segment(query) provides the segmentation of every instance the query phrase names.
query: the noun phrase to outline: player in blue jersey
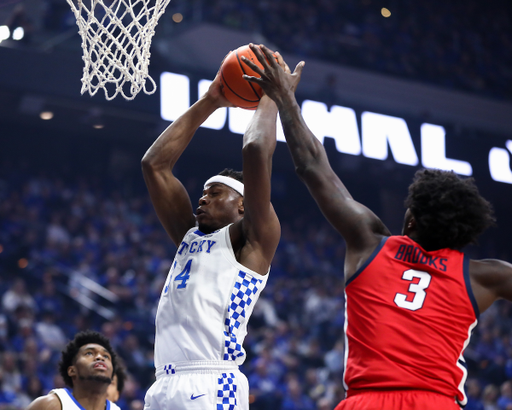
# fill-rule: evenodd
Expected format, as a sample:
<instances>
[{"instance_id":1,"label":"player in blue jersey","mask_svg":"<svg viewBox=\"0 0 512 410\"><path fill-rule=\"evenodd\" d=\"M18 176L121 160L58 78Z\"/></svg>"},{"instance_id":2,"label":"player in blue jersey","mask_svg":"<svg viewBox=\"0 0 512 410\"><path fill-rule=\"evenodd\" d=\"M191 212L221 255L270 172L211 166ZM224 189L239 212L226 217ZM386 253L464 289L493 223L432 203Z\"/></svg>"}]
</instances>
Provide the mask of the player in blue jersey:
<instances>
[{"instance_id":1,"label":"player in blue jersey","mask_svg":"<svg viewBox=\"0 0 512 410\"><path fill-rule=\"evenodd\" d=\"M73 340L68 343L62 354L62 358L59 364L59 371L65 382L72 390L65 388L52 390L48 395L40 397L32 402L26 410L120 410L118 406L107 399L107 390L112 381L113 376L116 370L117 359L108 339L100 333L93 331L85 331L77 334Z\"/></svg>"},{"instance_id":2,"label":"player in blue jersey","mask_svg":"<svg viewBox=\"0 0 512 410\"><path fill-rule=\"evenodd\" d=\"M207 180L195 211L186 189L173 173L174 166L202 123L219 108L232 106L222 94L220 78L218 74L206 93L163 132L145 154L142 161L143 174L156 212L163 226L178 249L161 294L156 319L155 353L156 381L145 396L145 409L233 409L249 409L247 379L237 368L246 359L242 344L247 331L247 322L257 299L266 282L271 263L280 238L280 225L270 200L272 157L276 144L277 107L270 98L263 96L243 138L243 173L227 170Z\"/></svg>"}]
</instances>

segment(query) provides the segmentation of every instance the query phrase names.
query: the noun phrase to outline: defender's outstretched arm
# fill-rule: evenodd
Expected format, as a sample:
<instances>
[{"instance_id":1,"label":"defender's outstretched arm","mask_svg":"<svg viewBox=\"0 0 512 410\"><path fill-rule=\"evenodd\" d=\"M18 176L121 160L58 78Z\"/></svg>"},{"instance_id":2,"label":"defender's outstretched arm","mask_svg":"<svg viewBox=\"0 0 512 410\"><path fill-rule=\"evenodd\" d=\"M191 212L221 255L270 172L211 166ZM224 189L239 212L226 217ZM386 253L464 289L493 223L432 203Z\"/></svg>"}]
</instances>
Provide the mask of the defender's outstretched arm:
<instances>
[{"instance_id":1,"label":"defender's outstretched arm","mask_svg":"<svg viewBox=\"0 0 512 410\"><path fill-rule=\"evenodd\" d=\"M390 234L388 230L376 215L363 205L354 200L344 185L331 168L324 148L306 125L295 97L295 92L305 63L300 62L292 74L284 72L281 55L279 64L271 56L271 52L264 46L257 47L252 45L251 47L263 67L263 70L245 58L244 61L249 67L259 74L261 78L245 76L247 80L259 84L268 96L274 100L278 107L287 143L294 162L297 173L306 185L323 213L330 222L341 234L345 238L348 247L356 252L364 252L371 248L375 248L382 237Z\"/></svg>"}]
</instances>

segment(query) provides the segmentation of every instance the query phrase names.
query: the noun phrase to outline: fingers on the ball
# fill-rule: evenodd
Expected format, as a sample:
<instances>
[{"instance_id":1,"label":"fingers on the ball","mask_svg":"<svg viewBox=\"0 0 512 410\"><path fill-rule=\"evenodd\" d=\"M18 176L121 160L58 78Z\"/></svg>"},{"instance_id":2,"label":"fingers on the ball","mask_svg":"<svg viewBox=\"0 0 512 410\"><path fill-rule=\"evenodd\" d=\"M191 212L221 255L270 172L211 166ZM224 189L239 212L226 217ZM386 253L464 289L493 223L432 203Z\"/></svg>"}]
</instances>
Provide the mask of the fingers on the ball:
<instances>
[{"instance_id":1,"label":"fingers on the ball","mask_svg":"<svg viewBox=\"0 0 512 410\"><path fill-rule=\"evenodd\" d=\"M247 65L248 67L261 76L263 72L263 70L257 65L244 56L241 57L243 63Z\"/></svg>"},{"instance_id":2,"label":"fingers on the ball","mask_svg":"<svg viewBox=\"0 0 512 410\"><path fill-rule=\"evenodd\" d=\"M251 43L250 46L253 52L258 60L262 65L264 67L266 67L267 62L263 53L260 46L255 45Z\"/></svg>"},{"instance_id":3,"label":"fingers on the ball","mask_svg":"<svg viewBox=\"0 0 512 410\"><path fill-rule=\"evenodd\" d=\"M261 79L256 77L247 75L248 74L244 74L243 73L242 78L250 82L254 82L256 83L260 81Z\"/></svg>"},{"instance_id":4,"label":"fingers on the ball","mask_svg":"<svg viewBox=\"0 0 512 410\"><path fill-rule=\"evenodd\" d=\"M279 52L276 52L275 54L277 58L277 60L280 66L284 68L286 65L286 64L282 56Z\"/></svg>"},{"instance_id":5,"label":"fingers on the ball","mask_svg":"<svg viewBox=\"0 0 512 410\"><path fill-rule=\"evenodd\" d=\"M260 48L263 52L266 58L267 62L270 66L275 68L278 64L276 61L275 56L274 56L272 51L265 46L266 45L261 44L260 47Z\"/></svg>"},{"instance_id":6,"label":"fingers on the ball","mask_svg":"<svg viewBox=\"0 0 512 410\"><path fill-rule=\"evenodd\" d=\"M294 74L298 74L300 76L305 65L305 63L304 61L300 61L295 68L294 73Z\"/></svg>"}]
</instances>

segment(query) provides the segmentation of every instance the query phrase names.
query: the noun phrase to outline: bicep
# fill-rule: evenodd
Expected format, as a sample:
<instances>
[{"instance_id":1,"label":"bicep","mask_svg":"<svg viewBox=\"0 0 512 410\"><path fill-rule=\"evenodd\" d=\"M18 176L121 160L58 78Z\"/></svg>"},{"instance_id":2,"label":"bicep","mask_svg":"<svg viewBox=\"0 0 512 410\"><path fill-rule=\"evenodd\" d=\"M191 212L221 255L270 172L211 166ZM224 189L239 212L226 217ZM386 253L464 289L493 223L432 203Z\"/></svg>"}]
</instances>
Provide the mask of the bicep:
<instances>
[{"instance_id":1,"label":"bicep","mask_svg":"<svg viewBox=\"0 0 512 410\"><path fill-rule=\"evenodd\" d=\"M512 264L502 261L496 261L494 269L495 272L490 274L494 278L493 283L494 290L498 298L504 299L512 301Z\"/></svg>"},{"instance_id":2,"label":"bicep","mask_svg":"<svg viewBox=\"0 0 512 410\"><path fill-rule=\"evenodd\" d=\"M259 243L263 249L267 259L272 259L274 253L279 241L280 235L280 225L276 214L271 202L271 157L270 153L260 146L252 145L254 146L244 147L243 155L244 161L244 211L243 228L246 238L254 244Z\"/></svg>"},{"instance_id":3,"label":"bicep","mask_svg":"<svg viewBox=\"0 0 512 410\"><path fill-rule=\"evenodd\" d=\"M471 279L471 286L481 312L485 311L492 303L498 299L503 299L512 301L512 264L499 260L488 259L488 260L471 261L469 270Z\"/></svg>"},{"instance_id":4,"label":"bicep","mask_svg":"<svg viewBox=\"0 0 512 410\"><path fill-rule=\"evenodd\" d=\"M143 174L153 206L160 221L166 231L177 247L187 231L195 225L195 220L191 202L188 193L180 181L173 175L171 171L156 171L150 168L143 168Z\"/></svg>"}]
</instances>

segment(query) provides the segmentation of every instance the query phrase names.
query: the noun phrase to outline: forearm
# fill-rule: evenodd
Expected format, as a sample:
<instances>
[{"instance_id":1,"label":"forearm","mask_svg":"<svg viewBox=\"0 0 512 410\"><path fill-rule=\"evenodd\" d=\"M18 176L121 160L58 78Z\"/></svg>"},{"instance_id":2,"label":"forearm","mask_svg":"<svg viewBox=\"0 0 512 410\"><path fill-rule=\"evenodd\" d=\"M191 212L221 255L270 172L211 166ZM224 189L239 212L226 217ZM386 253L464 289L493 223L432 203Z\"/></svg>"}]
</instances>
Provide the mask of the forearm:
<instances>
[{"instance_id":1,"label":"forearm","mask_svg":"<svg viewBox=\"0 0 512 410\"><path fill-rule=\"evenodd\" d=\"M267 96L263 96L255 113L248 127L243 139L243 151L248 151L255 147L270 160L276 147L276 128L277 114L278 112L276 104L269 98Z\"/></svg>"},{"instance_id":2,"label":"forearm","mask_svg":"<svg viewBox=\"0 0 512 410\"><path fill-rule=\"evenodd\" d=\"M219 106L217 101L205 95L192 106L181 116L162 132L145 154L142 160L143 167L148 166L154 169L165 168L172 168L192 139L196 131L201 125Z\"/></svg>"},{"instance_id":3,"label":"forearm","mask_svg":"<svg viewBox=\"0 0 512 410\"><path fill-rule=\"evenodd\" d=\"M285 96L278 101L278 105L280 117L288 147L294 163L296 171L299 176L303 176L305 172L315 165L320 163L321 159L325 156L325 152L321 144L308 127L301 114L301 110L295 98L295 95L290 93Z\"/></svg>"}]
</instances>

